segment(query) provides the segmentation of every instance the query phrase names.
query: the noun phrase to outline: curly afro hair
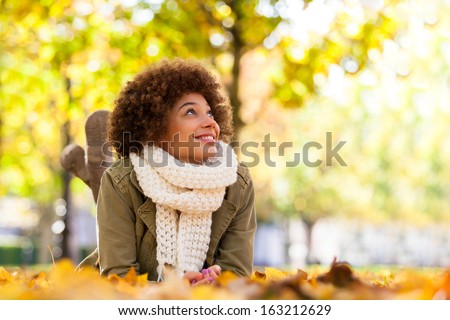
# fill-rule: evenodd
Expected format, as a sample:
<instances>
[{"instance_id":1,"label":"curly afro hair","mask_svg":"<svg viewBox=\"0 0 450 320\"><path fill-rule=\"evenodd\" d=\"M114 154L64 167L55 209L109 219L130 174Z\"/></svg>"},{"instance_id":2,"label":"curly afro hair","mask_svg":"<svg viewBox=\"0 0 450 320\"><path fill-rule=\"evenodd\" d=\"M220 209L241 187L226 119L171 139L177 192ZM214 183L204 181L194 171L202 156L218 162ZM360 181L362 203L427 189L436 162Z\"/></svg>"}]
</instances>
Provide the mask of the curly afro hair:
<instances>
[{"instance_id":1,"label":"curly afro hair","mask_svg":"<svg viewBox=\"0 0 450 320\"><path fill-rule=\"evenodd\" d=\"M158 142L166 132L168 113L177 101L184 95L190 93L197 93L203 96L211 108L215 120L221 129L220 140L229 142L233 134L232 119L232 108L227 97L222 93L220 85L212 74L203 65L195 61L177 58L173 60L165 59L147 68L126 84L115 101L115 107L110 116L109 131L109 140L115 143L114 147L120 157L128 157L130 152L142 151L144 144L148 142Z\"/></svg>"}]
</instances>

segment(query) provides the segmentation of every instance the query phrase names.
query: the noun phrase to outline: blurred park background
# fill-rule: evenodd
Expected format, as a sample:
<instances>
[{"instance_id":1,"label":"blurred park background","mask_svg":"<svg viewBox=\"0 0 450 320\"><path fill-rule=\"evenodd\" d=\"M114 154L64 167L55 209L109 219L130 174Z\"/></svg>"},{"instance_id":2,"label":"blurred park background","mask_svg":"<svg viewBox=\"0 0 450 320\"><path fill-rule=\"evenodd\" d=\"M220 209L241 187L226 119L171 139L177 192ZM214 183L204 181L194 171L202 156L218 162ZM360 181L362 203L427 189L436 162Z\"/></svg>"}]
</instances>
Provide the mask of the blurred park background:
<instances>
[{"instance_id":1,"label":"blurred park background","mask_svg":"<svg viewBox=\"0 0 450 320\"><path fill-rule=\"evenodd\" d=\"M248 162L256 186L256 207L259 221L255 250L255 266L300 267L313 263L328 264L336 257L358 267L377 264L450 267L450 135L450 0L244 0L240 1L186 0L0 0L0 265L26 265L51 262L53 258L70 257L76 264L96 246L95 205L91 192L80 180L61 169L60 158L63 148L70 143L85 145L84 123L89 114L100 109L110 110L121 87L145 66L166 57L196 58L217 74L235 107L236 140L241 144L252 142L251 157L241 154L241 160ZM268 148L263 145L267 135L277 146ZM305 162L304 145L317 146L310 148ZM329 156L333 146L341 158ZM296 155L302 155L300 163L293 165Z\"/></svg>"}]
</instances>

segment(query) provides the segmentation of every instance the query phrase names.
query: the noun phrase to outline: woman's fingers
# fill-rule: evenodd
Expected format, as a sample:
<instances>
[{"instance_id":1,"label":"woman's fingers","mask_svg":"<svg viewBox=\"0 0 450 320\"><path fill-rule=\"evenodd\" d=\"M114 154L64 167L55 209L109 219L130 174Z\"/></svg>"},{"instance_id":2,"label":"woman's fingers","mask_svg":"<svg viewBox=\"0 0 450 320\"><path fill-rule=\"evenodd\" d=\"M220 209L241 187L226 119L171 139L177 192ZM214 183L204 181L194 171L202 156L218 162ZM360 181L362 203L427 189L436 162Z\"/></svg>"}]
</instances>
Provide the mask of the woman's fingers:
<instances>
[{"instance_id":1,"label":"woman's fingers","mask_svg":"<svg viewBox=\"0 0 450 320\"><path fill-rule=\"evenodd\" d=\"M220 276L221 272L222 271L220 266L218 265L214 265L206 269L202 269L201 272L186 272L183 277L188 280L191 285L194 286L205 284L210 284L214 282Z\"/></svg>"},{"instance_id":2,"label":"woman's fingers","mask_svg":"<svg viewBox=\"0 0 450 320\"><path fill-rule=\"evenodd\" d=\"M191 285L203 279L203 274L199 272L186 272L185 274L184 272L183 278L187 279Z\"/></svg>"},{"instance_id":3,"label":"woman's fingers","mask_svg":"<svg viewBox=\"0 0 450 320\"><path fill-rule=\"evenodd\" d=\"M220 266L218 265L214 265L209 268L208 269L213 271L214 272L216 276L220 276L221 272L222 271Z\"/></svg>"},{"instance_id":4,"label":"woman's fingers","mask_svg":"<svg viewBox=\"0 0 450 320\"><path fill-rule=\"evenodd\" d=\"M192 283L191 286L196 287L194 286L204 285L208 285L214 282L214 279L211 277L206 277L199 281Z\"/></svg>"}]
</instances>

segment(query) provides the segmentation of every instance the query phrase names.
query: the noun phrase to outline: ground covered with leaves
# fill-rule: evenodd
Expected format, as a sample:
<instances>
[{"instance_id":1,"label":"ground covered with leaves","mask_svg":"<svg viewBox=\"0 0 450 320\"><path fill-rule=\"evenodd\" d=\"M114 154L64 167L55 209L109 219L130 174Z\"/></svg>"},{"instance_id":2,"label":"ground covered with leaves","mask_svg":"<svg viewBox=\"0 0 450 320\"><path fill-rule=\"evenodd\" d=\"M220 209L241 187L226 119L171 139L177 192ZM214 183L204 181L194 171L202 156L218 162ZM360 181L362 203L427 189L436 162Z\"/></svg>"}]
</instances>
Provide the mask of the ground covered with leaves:
<instances>
[{"instance_id":1,"label":"ground covered with leaves","mask_svg":"<svg viewBox=\"0 0 450 320\"><path fill-rule=\"evenodd\" d=\"M0 267L0 299L62 299L66 300L85 299L168 299L176 300L185 299L214 299L218 300L233 299L316 299L320 300L335 299L450 299L450 270L427 270L409 269L370 271L357 271L347 263L335 261L327 270L312 270L308 272L303 270L285 271L273 268L266 268L261 271L254 271L251 277L238 277L231 273L224 272L215 284L192 287L186 282L176 277L169 277L166 281L159 283L148 282L145 275L137 275L132 269L124 279L116 276L101 277L95 269L84 269L76 273L75 266L68 260L61 260L54 265L51 270L44 272L35 272L17 268L11 269Z\"/></svg>"}]
</instances>

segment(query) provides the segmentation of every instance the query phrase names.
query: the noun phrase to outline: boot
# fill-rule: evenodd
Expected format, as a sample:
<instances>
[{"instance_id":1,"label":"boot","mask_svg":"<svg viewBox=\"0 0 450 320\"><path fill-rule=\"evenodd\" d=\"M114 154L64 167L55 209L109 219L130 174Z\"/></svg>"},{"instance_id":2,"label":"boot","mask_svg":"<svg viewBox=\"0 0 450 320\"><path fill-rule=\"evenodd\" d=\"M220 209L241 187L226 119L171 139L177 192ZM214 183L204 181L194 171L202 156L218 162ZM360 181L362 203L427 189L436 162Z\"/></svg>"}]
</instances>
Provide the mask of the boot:
<instances>
[{"instance_id":1,"label":"boot","mask_svg":"<svg viewBox=\"0 0 450 320\"><path fill-rule=\"evenodd\" d=\"M70 144L63 149L60 160L61 166L67 171L73 174L79 178L89 186L90 186L89 179L89 174L86 166L85 159L85 153L82 147L78 145L74 144Z\"/></svg>"},{"instance_id":2,"label":"boot","mask_svg":"<svg viewBox=\"0 0 450 320\"><path fill-rule=\"evenodd\" d=\"M97 201L101 177L106 167L105 163L110 163L114 160L104 152L103 148L107 140L107 131L110 112L105 110L98 110L91 114L88 118L85 124L85 129L87 144L86 148L87 154L87 170L89 178L89 185L93 194L95 202Z\"/></svg>"}]
</instances>

